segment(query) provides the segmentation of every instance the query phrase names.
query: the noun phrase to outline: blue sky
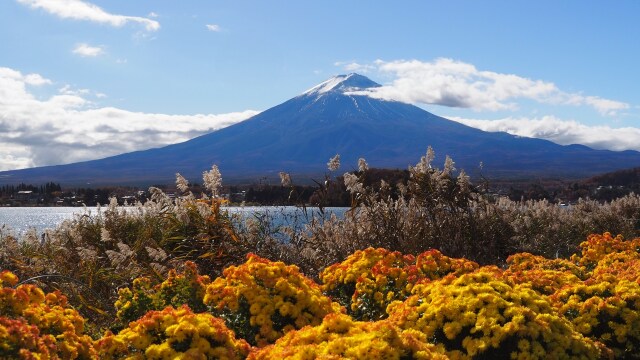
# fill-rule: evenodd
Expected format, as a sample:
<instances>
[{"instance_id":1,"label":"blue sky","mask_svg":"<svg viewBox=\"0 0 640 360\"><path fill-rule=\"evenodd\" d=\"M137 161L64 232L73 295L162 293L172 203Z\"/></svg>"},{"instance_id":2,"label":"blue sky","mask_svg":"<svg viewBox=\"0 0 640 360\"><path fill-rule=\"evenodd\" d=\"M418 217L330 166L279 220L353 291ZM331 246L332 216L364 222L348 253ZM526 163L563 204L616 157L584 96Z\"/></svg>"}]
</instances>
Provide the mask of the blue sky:
<instances>
[{"instance_id":1,"label":"blue sky","mask_svg":"<svg viewBox=\"0 0 640 360\"><path fill-rule=\"evenodd\" d=\"M0 1L0 170L75 162L174 143L227 126L280 103L339 73L360 72L385 86L369 96L414 103L434 113L489 131L507 131L519 135L545 138L562 144L577 143L614 150L640 149L640 72L637 65L640 51L640 1L544 1L528 2L488 1L405 1L401 2L329 1L318 2L292 1L25 0Z\"/></svg>"}]
</instances>

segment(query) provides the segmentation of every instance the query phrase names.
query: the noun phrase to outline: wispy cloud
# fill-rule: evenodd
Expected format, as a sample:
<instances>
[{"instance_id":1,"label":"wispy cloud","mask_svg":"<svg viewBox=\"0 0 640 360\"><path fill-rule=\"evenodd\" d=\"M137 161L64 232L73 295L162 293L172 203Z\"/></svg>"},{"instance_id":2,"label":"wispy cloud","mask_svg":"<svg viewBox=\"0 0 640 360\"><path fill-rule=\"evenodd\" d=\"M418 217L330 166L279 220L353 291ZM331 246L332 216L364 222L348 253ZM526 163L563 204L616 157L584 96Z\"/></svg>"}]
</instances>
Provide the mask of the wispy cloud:
<instances>
[{"instance_id":1,"label":"wispy cloud","mask_svg":"<svg viewBox=\"0 0 640 360\"><path fill-rule=\"evenodd\" d=\"M96 57L100 55L104 54L104 50L102 47L98 46L92 46L85 43L81 43L77 45L76 46L72 52L79 55L83 57Z\"/></svg>"},{"instance_id":2,"label":"wispy cloud","mask_svg":"<svg viewBox=\"0 0 640 360\"><path fill-rule=\"evenodd\" d=\"M221 27L219 25L215 24L207 24L205 25L208 30L214 32L219 32L221 31Z\"/></svg>"},{"instance_id":3,"label":"wispy cloud","mask_svg":"<svg viewBox=\"0 0 640 360\"><path fill-rule=\"evenodd\" d=\"M49 84L52 84L51 80L42 77L41 75L37 74L29 74L21 78L25 83L29 85L38 86ZM20 74L16 72L16 76L21 77L21 74Z\"/></svg>"},{"instance_id":4,"label":"wispy cloud","mask_svg":"<svg viewBox=\"0 0 640 360\"><path fill-rule=\"evenodd\" d=\"M61 94L67 95L82 96L86 96L92 94L91 90L87 89L75 89L70 85L66 84L57 91ZM97 95L96 93L96 97L98 97Z\"/></svg>"},{"instance_id":5,"label":"wispy cloud","mask_svg":"<svg viewBox=\"0 0 640 360\"><path fill-rule=\"evenodd\" d=\"M635 150L640 151L640 128L629 127L619 128L614 128L607 126L590 126L582 124L574 120L565 120L552 116L544 116L536 118L513 117L491 120L454 117L447 117L450 119L472 127L491 132L505 132L515 135L527 137L546 139L562 145L581 144L597 149L622 150Z\"/></svg>"},{"instance_id":6,"label":"wispy cloud","mask_svg":"<svg viewBox=\"0 0 640 360\"><path fill-rule=\"evenodd\" d=\"M585 104L594 108L603 115L610 116L614 116L618 115L618 112L622 110L626 110L630 108L629 104L613 100L601 98L596 96L585 96L573 94L565 95L569 98L566 101L567 104L581 105Z\"/></svg>"},{"instance_id":7,"label":"wispy cloud","mask_svg":"<svg viewBox=\"0 0 640 360\"><path fill-rule=\"evenodd\" d=\"M548 104L560 104L578 106L589 106L603 115L616 116L620 111L629 109L630 105L624 102L574 93L564 92L551 82L526 78L518 75L479 70L472 64L445 58L440 58L430 62L414 60L400 60L388 62L377 59L373 64L345 63L336 63L349 71L369 71L373 69L392 76L393 80L390 84L360 92L376 98L414 103L433 104L451 107L468 108L481 111L518 110L518 99L527 99Z\"/></svg>"},{"instance_id":8,"label":"wispy cloud","mask_svg":"<svg viewBox=\"0 0 640 360\"><path fill-rule=\"evenodd\" d=\"M377 69L377 66L372 64L363 64L356 62L336 62L335 61L334 66L342 67L345 70L349 72L353 72L366 73Z\"/></svg>"},{"instance_id":9,"label":"wispy cloud","mask_svg":"<svg viewBox=\"0 0 640 360\"><path fill-rule=\"evenodd\" d=\"M240 122L258 113L251 110L225 114L173 115L153 113L134 112L112 107L96 107L96 101L104 95L87 89L76 89L66 85L59 88L57 94L44 99L35 97L31 87L46 87L54 83L38 74L24 74L13 69L0 67L0 170L4 170L74 162L105 157L121 153L157 147L179 142Z\"/></svg>"},{"instance_id":10,"label":"wispy cloud","mask_svg":"<svg viewBox=\"0 0 640 360\"><path fill-rule=\"evenodd\" d=\"M96 5L80 0L16 0L35 9L40 9L64 19L84 20L113 26L120 27L128 23L138 23L144 26L147 31L157 31L160 27L160 22L143 17L129 16L109 13Z\"/></svg>"}]
</instances>

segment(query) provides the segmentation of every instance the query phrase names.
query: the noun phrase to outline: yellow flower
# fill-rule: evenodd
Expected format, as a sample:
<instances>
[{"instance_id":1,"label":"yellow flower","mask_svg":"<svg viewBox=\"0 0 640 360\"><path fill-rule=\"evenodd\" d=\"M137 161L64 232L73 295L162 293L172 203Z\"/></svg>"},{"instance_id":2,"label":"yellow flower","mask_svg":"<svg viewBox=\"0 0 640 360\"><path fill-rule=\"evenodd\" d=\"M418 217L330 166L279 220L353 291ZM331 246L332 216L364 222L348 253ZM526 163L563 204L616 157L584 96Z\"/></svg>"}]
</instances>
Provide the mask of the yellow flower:
<instances>
[{"instance_id":1,"label":"yellow flower","mask_svg":"<svg viewBox=\"0 0 640 360\"><path fill-rule=\"evenodd\" d=\"M7 270L3 270L0 274L0 286L3 287L11 287L15 286L18 282L19 281L17 276L11 272Z\"/></svg>"},{"instance_id":2,"label":"yellow flower","mask_svg":"<svg viewBox=\"0 0 640 360\"><path fill-rule=\"evenodd\" d=\"M556 311L571 321L578 332L602 342L614 351L617 356L622 356L629 352L638 352L640 340L640 284L624 279L611 283L595 278L564 287L551 296Z\"/></svg>"},{"instance_id":3,"label":"yellow flower","mask_svg":"<svg viewBox=\"0 0 640 360\"><path fill-rule=\"evenodd\" d=\"M421 280L436 279L451 274L457 275L474 270L479 265L464 259L455 259L444 256L438 250L430 250L421 254L416 257L382 249L369 248L364 250L357 251L342 262L326 268L320 275L323 285L323 291L350 310L350 315L361 320L374 320L388 317L386 310L388 305L397 300L405 300L409 295L413 286Z\"/></svg>"},{"instance_id":4,"label":"yellow flower","mask_svg":"<svg viewBox=\"0 0 640 360\"><path fill-rule=\"evenodd\" d=\"M223 321L207 313L195 314L186 306L177 309L168 307L161 311L150 311L140 319L131 323L119 333L115 335L108 333L95 344L101 358L122 358L135 359L139 358L166 359L226 358L231 359L244 359L248 354L251 346L243 340L235 338L234 333L225 326Z\"/></svg>"},{"instance_id":5,"label":"yellow flower","mask_svg":"<svg viewBox=\"0 0 640 360\"><path fill-rule=\"evenodd\" d=\"M18 278L12 273L7 271L1 271L0 277L0 357L10 359L18 358L37 359L78 358L97 359L97 354L94 348L92 339L84 333L84 320L75 309L69 308L66 297L57 291L46 295L40 288L34 285L26 284L13 288L18 282Z\"/></svg>"},{"instance_id":6,"label":"yellow flower","mask_svg":"<svg viewBox=\"0 0 640 360\"><path fill-rule=\"evenodd\" d=\"M472 273L462 275L458 277L450 276L414 287L413 296L403 303L395 303L389 308L391 321L404 329L413 329L421 331L427 338L438 344L446 344L446 354L453 358L479 356L487 357L504 356L502 346L506 346L511 357L517 358L527 353L539 359L546 358L537 354L533 346L525 348L510 347L510 339L520 341L525 340L532 344L539 341L549 351L557 351L559 357L569 358L574 357L597 358L601 352L594 342L576 332L566 320L555 314L550 302L546 297L532 290L529 286L515 284L496 267L483 267ZM559 346L559 340L566 340L568 346Z\"/></svg>"},{"instance_id":7,"label":"yellow flower","mask_svg":"<svg viewBox=\"0 0 640 360\"><path fill-rule=\"evenodd\" d=\"M447 359L440 347L427 343L421 333L412 331L402 331L386 320L374 322L363 322L355 321L345 314L328 314L319 326L311 327L306 327L300 330L292 331L276 341L275 344L253 351L248 358L252 360L269 359L394 359L404 358L425 359Z\"/></svg>"},{"instance_id":8,"label":"yellow flower","mask_svg":"<svg viewBox=\"0 0 640 360\"><path fill-rule=\"evenodd\" d=\"M319 323L325 315L342 311L339 305L321 293L321 288L311 280L302 275L297 267L286 265L282 262L273 262L251 254L245 263L239 266L232 266L224 270L223 276L216 279L207 287L204 298L204 303L210 306L214 314L224 319L229 327L240 337L254 345L264 346L275 341L287 331L298 329L310 324Z\"/></svg>"}]
</instances>

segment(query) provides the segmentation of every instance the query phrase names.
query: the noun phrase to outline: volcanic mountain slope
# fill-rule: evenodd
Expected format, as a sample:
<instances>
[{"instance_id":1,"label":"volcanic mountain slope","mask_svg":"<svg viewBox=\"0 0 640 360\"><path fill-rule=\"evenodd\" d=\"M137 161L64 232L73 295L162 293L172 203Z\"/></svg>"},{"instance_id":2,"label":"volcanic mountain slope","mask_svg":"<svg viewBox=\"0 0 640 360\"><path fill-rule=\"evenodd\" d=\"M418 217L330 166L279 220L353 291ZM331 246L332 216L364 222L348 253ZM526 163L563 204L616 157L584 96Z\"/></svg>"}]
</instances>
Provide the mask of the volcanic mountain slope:
<instances>
[{"instance_id":1,"label":"volcanic mountain slope","mask_svg":"<svg viewBox=\"0 0 640 360\"><path fill-rule=\"evenodd\" d=\"M123 184L146 184L171 181L177 171L193 180L198 180L201 173L217 163L226 181L241 178L247 179L263 176L275 176L280 170L299 175L316 175L323 174L327 160L338 152L342 157L343 171L355 169L358 157L363 157L374 167L406 168L410 164L415 164L431 144L438 156L435 162L442 162L446 153L453 158L458 168L464 168L472 175L482 161L485 175L500 177L583 177L617 169L640 166L640 153L633 151L617 152L591 149L581 145L562 146L545 140L519 137L503 133L489 133L448 120L406 103L376 99L362 94L363 90L380 86L366 77L354 73L334 77L287 101L238 124L180 143L160 148L128 153L103 159L72 164L1 172L0 181L5 183L57 181L62 183Z\"/></svg>"}]
</instances>

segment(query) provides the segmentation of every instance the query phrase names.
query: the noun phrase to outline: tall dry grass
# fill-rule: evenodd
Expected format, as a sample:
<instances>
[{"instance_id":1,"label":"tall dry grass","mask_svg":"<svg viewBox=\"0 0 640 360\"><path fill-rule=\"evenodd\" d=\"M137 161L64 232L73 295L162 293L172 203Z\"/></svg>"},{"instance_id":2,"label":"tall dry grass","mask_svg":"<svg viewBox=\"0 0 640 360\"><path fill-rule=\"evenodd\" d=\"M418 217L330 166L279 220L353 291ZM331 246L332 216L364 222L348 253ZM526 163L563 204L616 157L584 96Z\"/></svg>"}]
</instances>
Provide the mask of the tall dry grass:
<instances>
[{"instance_id":1,"label":"tall dry grass","mask_svg":"<svg viewBox=\"0 0 640 360\"><path fill-rule=\"evenodd\" d=\"M112 319L118 289L131 286L132 280L143 275L160 282L170 269L179 267L187 260L195 262L202 274L216 276L228 265L242 263L248 253L298 266L307 276L316 277L322 269L345 258L356 251L372 247L379 247L408 254L418 254L435 247L448 257L465 258L483 264L505 265L508 255L520 252L528 252L549 258L568 257L579 250L578 246L589 234L609 232L631 238L640 236L640 196L634 194L603 204L586 199L567 209L545 201L518 202L489 196L471 183L463 171L456 171L454 162L448 156L441 170L434 163L435 154L431 150L414 166L410 167L409 182L393 184L384 182L365 184L368 167L363 159L357 172L343 174L344 184L350 193L352 208L342 217L307 208L297 215L270 214L246 218L230 216L217 196L222 179L216 167L204 174L205 185L212 197L197 200L185 179L178 175L177 184L182 196L174 200L158 189L152 188L150 200L127 207L118 206L115 200L94 212L86 211L41 236L32 231L19 238L0 227L0 269L12 270L21 279L52 287L66 286L78 294L70 300L96 323ZM324 188L335 187L337 179L327 175ZM340 166L335 157L329 163L332 173ZM287 186L292 186L290 177L284 176ZM282 216L289 216L288 221L282 222Z\"/></svg>"},{"instance_id":2,"label":"tall dry grass","mask_svg":"<svg viewBox=\"0 0 640 360\"><path fill-rule=\"evenodd\" d=\"M430 149L417 165L411 167L408 183L389 184L384 182L365 185L368 166L360 166L357 172L344 174L345 187L351 192L352 207L342 218L317 216L301 229L284 228L279 230L290 235L290 241L284 243L270 233L255 230L269 228L269 219L262 219L261 223L239 229L239 236L249 242L267 245L253 250L263 256L299 265L307 274L314 276L325 266L341 261L348 255L371 246L414 255L434 247L450 257L462 257L484 264L504 265L508 256L518 252L528 252L550 258L567 257L579 250L578 245L591 233L611 232L631 239L640 235L640 196L632 194L607 203L584 199L568 208L546 201L513 201L503 197L496 198L487 194L470 182L464 171L455 171L453 160L447 157L442 170L434 165L434 152Z\"/></svg>"}]
</instances>

